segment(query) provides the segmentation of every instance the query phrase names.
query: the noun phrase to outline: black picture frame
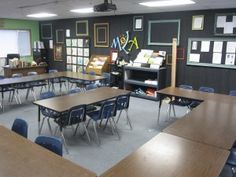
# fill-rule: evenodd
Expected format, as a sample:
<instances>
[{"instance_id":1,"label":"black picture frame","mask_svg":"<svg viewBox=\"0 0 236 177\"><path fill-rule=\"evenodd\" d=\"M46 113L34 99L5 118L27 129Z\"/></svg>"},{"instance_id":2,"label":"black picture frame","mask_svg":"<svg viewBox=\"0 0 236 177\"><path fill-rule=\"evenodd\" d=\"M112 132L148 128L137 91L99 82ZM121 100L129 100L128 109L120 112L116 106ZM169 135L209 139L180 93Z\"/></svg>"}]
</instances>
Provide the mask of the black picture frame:
<instances>
[{"instance_id":1,"label":"black picture frame","mask_svg":"<svg viewBox=\"0 0 236 177\"><path fill-rule=\"evenodd\" d=\"M65 38L64 30L62 29L57 29L56 32L56 43L59 43L64 44Z\"/></svg>"},{"instance_id":2,"label":"black picture frame","mask_svg":"<svg viewBox=\"0 0 236 177\"><path fill-rule=\"evenodd\" d=\"M53 38L52 35L52 24L50 23L46 24L41 24L41 38L44 39L52 39Z\"/></svg>"}]
</instances>

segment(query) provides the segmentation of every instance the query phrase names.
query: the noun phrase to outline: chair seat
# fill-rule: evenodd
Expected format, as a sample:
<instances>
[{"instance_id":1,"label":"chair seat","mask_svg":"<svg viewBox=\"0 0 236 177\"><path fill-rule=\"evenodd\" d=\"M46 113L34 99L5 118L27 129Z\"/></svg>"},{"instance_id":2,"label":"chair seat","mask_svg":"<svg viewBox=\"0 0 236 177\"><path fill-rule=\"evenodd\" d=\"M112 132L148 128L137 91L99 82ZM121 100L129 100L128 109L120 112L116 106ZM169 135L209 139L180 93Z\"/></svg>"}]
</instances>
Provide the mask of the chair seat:
<instances>
[{"instance_id":1,"label":"chair seat","mask_svg":"<svg viewBox=\"0 0 236 177\"><path fill-rule=\"evenodd\" d=\"M95 110L97 111L94 111L87 113L88 116L95 121L99 120L100 116L99 114L100 110Z\"/></svg>"},{"instance_id":2,"label":"chair seat","mask_svg":"<svg viewBox=\"0 0 236 177\"><path fill-rule=\"evenodd\" d=\"M236 148L233 148L233 150L232 148L229 156L227 162L228 165L235 166L236 168Z\"/></svg>"},{"instance_id":3,"label":"chair seat","mask_svg":"<svg viewBox=\"0 0 236 177\"><path fill-rule=\"evenodd\" d=\"M60 116L60 114L54 111L46 109L47 108L41 108L41 113L46 117L55 118L59 118Z\"/></svg>"},{"instance_id":4,"label":"chair seat","mask_svg":"<svg viewBox=\"0 0 236 177\"><path fill-rule=\"evenodd\" d=\"M170 104L178 106L184 106L182 107L189 106L192 102L190 100L180 99L176 99L174 100L169 102L169 104Z\"/></svg>"}]
</instances>

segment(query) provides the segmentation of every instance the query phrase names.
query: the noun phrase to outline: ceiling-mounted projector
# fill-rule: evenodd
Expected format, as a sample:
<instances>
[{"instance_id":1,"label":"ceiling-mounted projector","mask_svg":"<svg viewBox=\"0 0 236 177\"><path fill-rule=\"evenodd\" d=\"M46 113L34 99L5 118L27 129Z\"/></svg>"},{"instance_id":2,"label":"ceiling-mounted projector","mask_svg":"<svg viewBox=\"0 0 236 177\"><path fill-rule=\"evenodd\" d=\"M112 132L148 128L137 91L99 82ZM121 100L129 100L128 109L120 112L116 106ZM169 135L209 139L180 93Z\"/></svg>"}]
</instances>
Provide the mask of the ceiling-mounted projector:
<instances>
[{"instance_id":1,"label":"ceiling-mounted projector","mask_svg":"<svg viewBox=\"0 0 236 177\"><path fill-rule=\"evenodd\" d=\"M109 0L104 0L104 3L96 5L93 7L95 12L103 12L117 10L117 8L115 4L112 4L112 0L111 0L109 4L108 1Z\"/></svg>"}]
</instances>

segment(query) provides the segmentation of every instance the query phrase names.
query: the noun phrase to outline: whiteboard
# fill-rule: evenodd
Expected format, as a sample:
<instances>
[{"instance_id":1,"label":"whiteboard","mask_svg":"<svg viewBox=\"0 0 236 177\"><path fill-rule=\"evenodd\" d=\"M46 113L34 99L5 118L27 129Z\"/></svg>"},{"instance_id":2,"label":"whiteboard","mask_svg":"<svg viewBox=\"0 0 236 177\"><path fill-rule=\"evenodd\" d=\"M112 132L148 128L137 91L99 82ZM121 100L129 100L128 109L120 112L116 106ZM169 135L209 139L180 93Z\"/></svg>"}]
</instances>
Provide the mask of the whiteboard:
<instances>
[{"instance_id":1,"label":"whiteboard","mask_svg":"<svg viewBox=\"0 0 236 177\"><path fill-rule=\"evenodd\" d=\"M0 57L6 57L8 53L9 54L16 53L20 54L20 56L30 56L31 54L31 35L30 30L0 30Z\"/></svg>"}]
</instances>

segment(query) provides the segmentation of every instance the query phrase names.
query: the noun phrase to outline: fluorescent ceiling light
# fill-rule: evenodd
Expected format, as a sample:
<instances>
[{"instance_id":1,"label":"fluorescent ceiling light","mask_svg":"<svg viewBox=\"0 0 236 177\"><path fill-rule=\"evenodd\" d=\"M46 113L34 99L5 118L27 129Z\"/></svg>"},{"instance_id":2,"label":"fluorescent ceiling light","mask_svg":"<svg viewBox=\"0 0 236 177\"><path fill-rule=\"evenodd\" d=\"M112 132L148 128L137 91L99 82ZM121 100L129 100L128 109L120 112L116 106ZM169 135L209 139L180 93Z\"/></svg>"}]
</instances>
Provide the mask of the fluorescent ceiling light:
<instances>
[{"instance_id":1,"label":"fluorescent ceiling light","mask_svg":"<svg viewBox=\"0 0 236 177\"><path fill-rule=\"evenodd\" d=\"M162 1L153 1L138 3L141 5L147 6L150 7L160 7L171 6L186 5L191 4L195 4L195 2L191 0L164 0Z\"/></svg>"},{"instance_id":2,"label":"fluorescent ceiling light","mask_svg":"<svg viewBox=\"0 0 236 177\"><path fill-rule=\"evenodd\" d=\"M70 10L71 12L80 13L93 13L94 12L93 8L81 8L83 9L78 9Z\"/></svg>"},{"instance_id":3,"label":"fluorescent ceiling light","mask_svg":"<svg viewBox=\"0 0 236 177\"><path fill-rule=\"evenodd\" d=\"M47 13L38 13L36 14L30 14L26 16L29 17L40 18L44 18L57 16L57 14Z\"/></svg>"}]
</instances>

